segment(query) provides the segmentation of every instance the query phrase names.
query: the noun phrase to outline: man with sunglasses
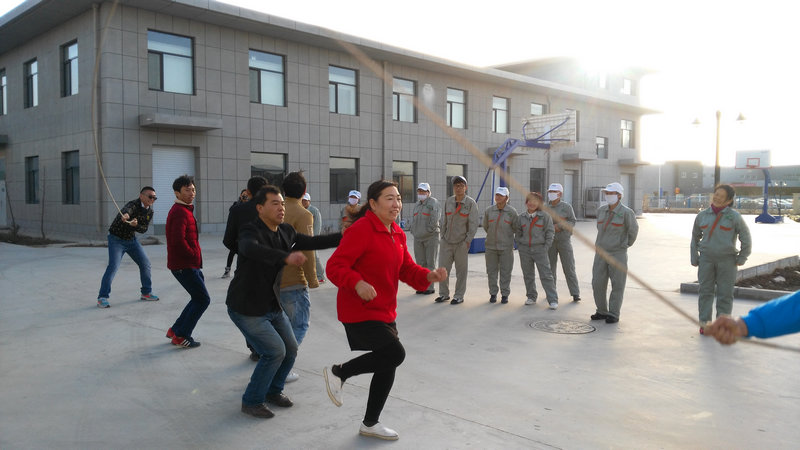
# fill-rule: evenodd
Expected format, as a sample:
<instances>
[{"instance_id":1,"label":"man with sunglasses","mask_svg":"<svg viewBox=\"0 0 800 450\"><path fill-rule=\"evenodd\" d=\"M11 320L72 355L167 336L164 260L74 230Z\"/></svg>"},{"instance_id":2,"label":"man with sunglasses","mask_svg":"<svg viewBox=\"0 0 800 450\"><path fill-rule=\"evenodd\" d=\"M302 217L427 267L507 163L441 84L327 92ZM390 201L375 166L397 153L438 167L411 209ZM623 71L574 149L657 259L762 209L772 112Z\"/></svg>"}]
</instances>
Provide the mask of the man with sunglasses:
<instances>
[{"instance_id":1,"label":"man with sunglasses","mask_svg":"<svg viewBox=\"0 0 800 450\"><path fill-rule=\"evenodd\" d=\"M127 253L139 267L140 277L142 286L140 301L156 301L160 298L152 293L150 262L142 246L137 239L135 233L146 233L153 216L152 205L157 199L154 187L146 186L141 189L139 197L127 203L122 207L109 228L108 245L109 262L102 279L96 305L100 308L110 308L108 301L111 290L111 284L120 264L123 254Z\"/></svg>"}]
</instances>

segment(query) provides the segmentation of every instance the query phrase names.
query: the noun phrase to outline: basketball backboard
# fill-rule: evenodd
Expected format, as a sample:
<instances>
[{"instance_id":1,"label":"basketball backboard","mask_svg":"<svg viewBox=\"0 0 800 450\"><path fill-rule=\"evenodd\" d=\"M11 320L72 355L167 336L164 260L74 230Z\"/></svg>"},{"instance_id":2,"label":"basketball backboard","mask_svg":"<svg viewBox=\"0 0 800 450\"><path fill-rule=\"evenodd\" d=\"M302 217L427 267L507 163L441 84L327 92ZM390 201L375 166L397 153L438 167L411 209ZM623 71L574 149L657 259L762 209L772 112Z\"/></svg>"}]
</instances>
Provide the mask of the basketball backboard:
<instances>
[{"instance_id":1,"label":"basketball backboard","mask_svg":"<svg viewBox=\"0 0 800 450\"><path fill-rule=\"evenodd\" d=\"M737 151L736 156L735 169L767 169L771 168L771 150L750 150L746 151Z\"/></svg>"},{"instance_id":2,"label":"basketball backboard","mask_svg":"<svg viewBox=\"0 0 800 450\"><path fill-rule=\"evenodd\" d=\"M523 133L526 140L538 139L541 143L548 144L552 147L567 146L574 145L576 138L576 111L572 110L561 113L538 115L533 115L523 119Z\"/></svg>"}]
</instances>

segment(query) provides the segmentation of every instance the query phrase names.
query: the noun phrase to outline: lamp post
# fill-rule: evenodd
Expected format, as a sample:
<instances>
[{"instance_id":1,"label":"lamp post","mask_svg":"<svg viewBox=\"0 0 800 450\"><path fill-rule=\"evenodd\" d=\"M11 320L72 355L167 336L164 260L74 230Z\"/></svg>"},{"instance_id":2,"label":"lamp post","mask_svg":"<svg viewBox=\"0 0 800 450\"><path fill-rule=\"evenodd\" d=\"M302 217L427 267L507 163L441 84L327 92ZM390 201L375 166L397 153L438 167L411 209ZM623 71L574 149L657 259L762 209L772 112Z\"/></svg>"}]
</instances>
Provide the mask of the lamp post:
<instances>
[{"instance_id":1,"label":"lamp post","mask_svg":"<svg viewBox=\"0 0 800 450\"><path fill-rule=\"evenodd\" d=\"M714 180L714 184L712 189L719 185L721 176L720 159L720 131L721 115L721 111L717 110L716 113L716 136L715 157ZM740 113L736 120L740 123L747 119ZM692 123L693 125L698 126L702 123L697 117Z\"/></svg>"}]
</instances>

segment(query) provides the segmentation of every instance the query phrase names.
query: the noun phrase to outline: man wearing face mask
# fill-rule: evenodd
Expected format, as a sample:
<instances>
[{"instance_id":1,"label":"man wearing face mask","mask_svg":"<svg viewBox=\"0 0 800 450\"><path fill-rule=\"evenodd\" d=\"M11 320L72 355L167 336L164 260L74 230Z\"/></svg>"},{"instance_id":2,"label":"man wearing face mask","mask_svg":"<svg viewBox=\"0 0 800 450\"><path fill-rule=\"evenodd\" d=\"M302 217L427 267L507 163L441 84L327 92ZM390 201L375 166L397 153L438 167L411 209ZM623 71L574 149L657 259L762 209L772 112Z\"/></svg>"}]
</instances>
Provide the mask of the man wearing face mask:
<instances>
[{"instance_id":1,"label":"man wearing face mask","mask_svg":"<svg viewBox=\"0 0 800 450\"><path fill-rule=\"evenodd\" d=\"M343 233L353 222L360 209L359 202L361 198L361 193L356 190L351 190L348 195L348 203L342 209L340 216L340 229Z\"/></svg>"},{"instance_id":2,"label":"man wearing face mask","mask_svg":"<svg viewBox=\"0 0 800 450\"><path fill-rule=\"evenodd\" d=\"M575 263L571 240L572 230L559 225L556 215L573 227L577 220L572 206L562 200L563 186L558 183L552 183L548 189L548 204L555 228L555 236L552 244L547 251L554 284L557 279L557 267L559 255L570 294L575 302L580 301L580 291L575 268Z\"/></svg>"},{"instance_id":3,"label":"man wearing face mask","mask_svg":"<svg viewBox=\"0 0 800 450\"><path fill-rule=\"evenodd\" d=\"M514 261L513 247L515 233L520 232L520 223L518 213L512 206L508 205L509 191L507 187L501 186L495 190L495 204L487 208L484 213L482 225L486 232L485 251L485 257L490 297L488 302L496 304L498 289L498 277L502 304L507 304L510 293L510 284Z\"/></svg>"},{"instance_id":4,"label":"man wearing face mask","mask_svg":"<svg viewBox=\"0 0 800 450\"><path fill-rule=\"evenodd\" d=\"M619 321L620 313L627 276L627 248L633 245L638 233L638 225L633 211L621 203L623 188L620 183L614 182L607 185L603 192L607 203L598 208L596 246L606 251L625 270L621 270L596 254L594 259L592 273L592 287L597 310L591 317L592 320L603 320L607 323L615 323ZM611 295L606 299L607 290L609 279L611 283Z\"/></svg>"},{"instance_id":5,"label":"man wearing face mask","mask_svg":"<svg viewBox=\"0 0 800 450\"><path fill-rule=\"evenodd\" d=\"M441 212L439 202L431 196L430 184L424 182L419 184L417 191L418 202L414 205L413 218L411 226L411 233L414 238L414 256L417 264L432 271L436 268L436 262L439 244L438 239L440 229L439 222ZM416 291L417 294L429 295L435 292L432 283L423 291Z\"/></svg>"}]
</instances>

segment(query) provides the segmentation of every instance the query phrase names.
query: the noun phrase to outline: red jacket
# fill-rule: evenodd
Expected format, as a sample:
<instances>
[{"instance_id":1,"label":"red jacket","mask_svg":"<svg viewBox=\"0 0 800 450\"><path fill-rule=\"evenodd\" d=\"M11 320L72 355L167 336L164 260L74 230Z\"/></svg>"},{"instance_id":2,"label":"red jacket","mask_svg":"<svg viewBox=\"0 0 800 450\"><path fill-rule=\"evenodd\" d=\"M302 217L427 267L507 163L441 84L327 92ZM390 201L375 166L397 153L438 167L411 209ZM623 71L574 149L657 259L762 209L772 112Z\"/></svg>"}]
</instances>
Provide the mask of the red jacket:
<instances>
[{"instance_id":1,"label":"red jacket","mask_svg":"<svg viewBox=\"0 0 800 450\"><path fill-rule=\"evenodd\" d=\"M193 214L194 206L181 203L175 203L168 213L165 230L167 245L167 265L169 270L192 269L202 269L202 255L198 240L198 232L196 220Z\"/></svg>"},{"instance_id":2,"label":"red jacket","mask_svg":"<svg viewBox=\"0 0 800 450\"><path fill-rule=\"evenodd\" d=\"M339 246L327 262L326 271L329 280L338 287L337 302L338 319L344 323L353 323L373 320L388 323L394 322L396 318L397 294L399 281L403 281L418 290L425 290L430 283L427 279L428 270L416 264L408 252L405 233L393 222L391 235L384 225L372 211L368 211L365 216L351 225L344 234ZM367 303L358 296L355 286L361 279L375 287L378 296Z\"/></svg>"}]
</instances>

